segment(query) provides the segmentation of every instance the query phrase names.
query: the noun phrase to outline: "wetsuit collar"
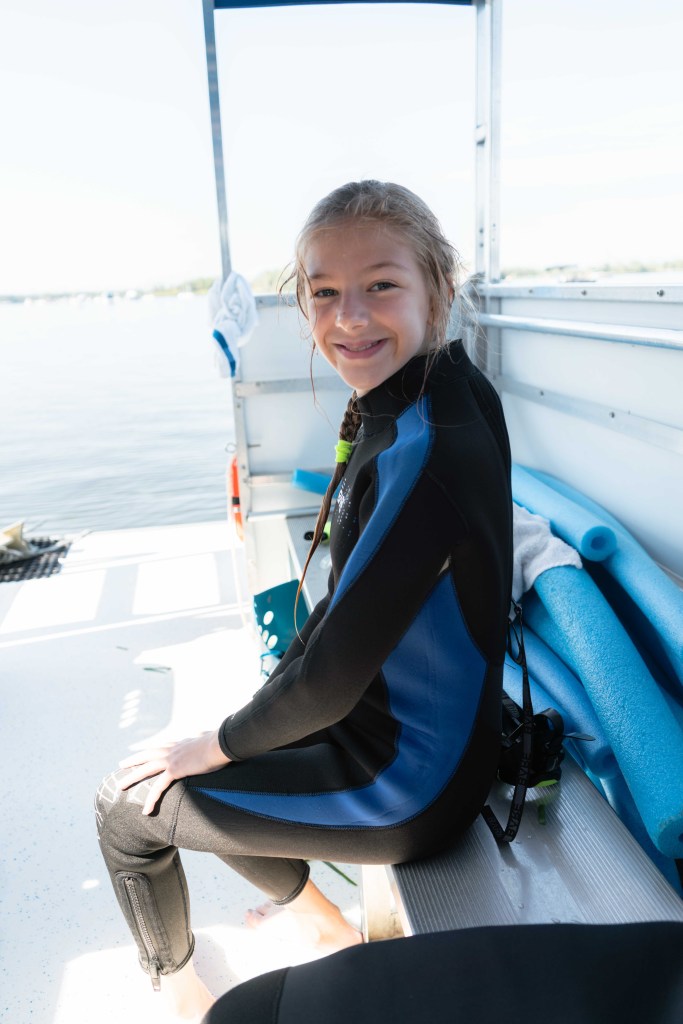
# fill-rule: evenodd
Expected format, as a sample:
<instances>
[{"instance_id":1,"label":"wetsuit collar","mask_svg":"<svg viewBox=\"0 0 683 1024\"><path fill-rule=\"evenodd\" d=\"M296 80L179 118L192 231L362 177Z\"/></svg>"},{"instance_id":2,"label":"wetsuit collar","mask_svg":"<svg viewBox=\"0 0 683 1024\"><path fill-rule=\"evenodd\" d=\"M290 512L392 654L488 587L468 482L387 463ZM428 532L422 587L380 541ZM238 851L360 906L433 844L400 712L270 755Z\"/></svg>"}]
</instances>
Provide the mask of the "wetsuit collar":
<instances>
[{"instance_id":1,"label":"wetsuit collar","mask_svg":"<svg viewBox=\"0 0 683 1024\"><path fill-rule=\"evenodd\" d=\"M461 340L456 340L440 351L425 378L427 356L417 356L380 385L356 401L362 418L363 433L367 436L384 429L408 406L416 401L422 391L428 392L435 385L448 382L472 374L474 368L465 351Z\"/></svg>"}]
</instances>

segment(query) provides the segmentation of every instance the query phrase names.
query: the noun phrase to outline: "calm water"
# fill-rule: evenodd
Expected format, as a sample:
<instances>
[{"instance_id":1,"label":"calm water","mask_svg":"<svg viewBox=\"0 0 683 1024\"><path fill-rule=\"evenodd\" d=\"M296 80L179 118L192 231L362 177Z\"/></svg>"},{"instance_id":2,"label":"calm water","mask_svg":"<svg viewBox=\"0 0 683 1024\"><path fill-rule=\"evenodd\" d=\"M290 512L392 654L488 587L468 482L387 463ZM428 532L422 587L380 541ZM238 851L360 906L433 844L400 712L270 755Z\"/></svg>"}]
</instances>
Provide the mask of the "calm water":
<instances>
[{"instance_id":1,"label":"calm water","mask_svg":"<svg viewBox=\"0 0 683 1024\"><path fill-rule=\"evenodd\" d=\"M214 370L211 334L204 298L191 300L159 299L130 302L16 306L0 305L0 527L19 519L43 533L205 521L225 516L225 446L233 440L230 385Z\"/></svg>"}]
</instances>

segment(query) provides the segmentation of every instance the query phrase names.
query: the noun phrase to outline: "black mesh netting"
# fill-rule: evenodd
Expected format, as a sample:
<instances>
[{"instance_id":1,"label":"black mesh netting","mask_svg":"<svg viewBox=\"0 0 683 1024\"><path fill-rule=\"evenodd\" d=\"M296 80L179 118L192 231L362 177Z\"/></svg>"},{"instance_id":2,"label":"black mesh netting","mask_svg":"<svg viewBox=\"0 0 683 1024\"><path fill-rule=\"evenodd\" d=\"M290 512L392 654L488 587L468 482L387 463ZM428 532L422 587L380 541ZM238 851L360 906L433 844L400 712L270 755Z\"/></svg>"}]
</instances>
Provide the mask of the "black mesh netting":
<instances>
[{"instance_id":1,"label":"black mesh netting","mask_svg":"<svg viewBox=\"0 0 683 1024\"><path fill-rule=\"evenodd\" d=\"M71 545L70 542L59 543L51 538L31 538L30 543L35 547L48 550L42 550L31 556L8 564L0 565L0 582L15 582L47 577L57 574L61 571L63 561L66 556Z\"/></svg>"}]
</instances>

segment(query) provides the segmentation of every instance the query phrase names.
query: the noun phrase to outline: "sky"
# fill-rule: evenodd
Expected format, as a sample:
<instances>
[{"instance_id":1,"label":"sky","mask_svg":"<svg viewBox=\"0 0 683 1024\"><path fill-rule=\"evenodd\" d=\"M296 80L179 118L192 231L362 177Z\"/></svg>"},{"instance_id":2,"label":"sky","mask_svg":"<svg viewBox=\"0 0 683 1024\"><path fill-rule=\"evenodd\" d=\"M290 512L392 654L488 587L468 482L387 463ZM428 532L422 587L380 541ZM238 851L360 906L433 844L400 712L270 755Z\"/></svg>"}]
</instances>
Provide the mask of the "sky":
<instances>
[{"instance_id":1,"label":"sky","mask_svg":"<svg viewBox=\"0 0 683 1024\"><path fill-rule=\"evenodd\" d=\"M147 288L221 274L201 0L0 0L0 295ZM355 5L217 12L216 21L233 265L248 277L286 264L306 213L319 197L344 180L366 176L399 180L427 199L471 270L474 232L474 17L472 9L424 3ZM503 123L501 175L501 256L506 267L683 259L683 5L677 0L504 0Z\"/></svg>"}]
</instances>

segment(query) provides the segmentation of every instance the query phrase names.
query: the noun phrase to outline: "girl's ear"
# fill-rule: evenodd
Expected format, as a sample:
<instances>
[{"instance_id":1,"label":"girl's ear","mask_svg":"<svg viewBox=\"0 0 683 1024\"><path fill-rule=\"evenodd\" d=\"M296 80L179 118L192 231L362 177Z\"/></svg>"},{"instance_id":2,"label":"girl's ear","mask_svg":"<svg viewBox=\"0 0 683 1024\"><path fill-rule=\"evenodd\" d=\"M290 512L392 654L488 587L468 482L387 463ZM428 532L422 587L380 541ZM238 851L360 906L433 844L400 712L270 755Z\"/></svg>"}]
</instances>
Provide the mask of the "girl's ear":
<instances>
[{"instance_id":1,"label":"girl's ear","mask_svg":"<svg viewBox=\"0 0 683 1024\"><path fill-rule=\"evenodd\" d=\"M448 289L449 301L449 318L451 313L453 304L455 297L455 289L453 285L450 285Z\"/></svg>"}]
</instances>

